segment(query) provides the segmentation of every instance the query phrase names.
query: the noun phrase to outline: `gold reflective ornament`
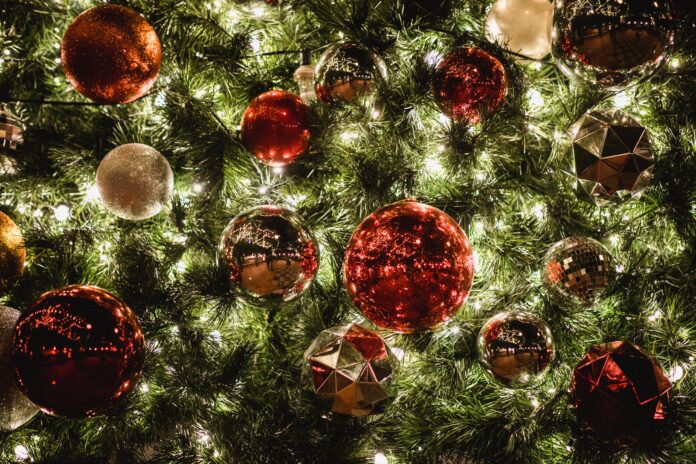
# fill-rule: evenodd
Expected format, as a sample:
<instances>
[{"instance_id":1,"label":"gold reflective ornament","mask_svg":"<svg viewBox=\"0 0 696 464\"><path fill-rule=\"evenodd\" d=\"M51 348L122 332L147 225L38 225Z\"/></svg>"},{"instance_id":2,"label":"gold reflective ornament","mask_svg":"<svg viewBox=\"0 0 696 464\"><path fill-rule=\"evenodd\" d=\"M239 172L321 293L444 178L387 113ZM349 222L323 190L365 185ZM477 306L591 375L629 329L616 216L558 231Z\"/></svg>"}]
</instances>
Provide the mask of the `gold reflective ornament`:
<instances>
[{"instance_id":1,"label":"gold reflective ornament","mask_svg":"<svg viewBox=\"0 0 696 464\"><path fill-rule=\"evenodd\" d=\"M551 30L553 11L553 3L548 0L497 0L490 9L486 21L486 28L487 36L492 40L498 42L512 52L534 59L541 59L551 53Z\"/></svg>"},{"instance_id":2,"label":"gold reflective ornament","mask_svg":"<svg viewBox=\"0 0 696 464\"><path fill-rule=\"evenodd\" d=\"M11 218L0 211L0 294L4 294L12 288L18 280L22 273L25 265L26 251L23 238L21 231Z\"/></svg>"}]
</instances>

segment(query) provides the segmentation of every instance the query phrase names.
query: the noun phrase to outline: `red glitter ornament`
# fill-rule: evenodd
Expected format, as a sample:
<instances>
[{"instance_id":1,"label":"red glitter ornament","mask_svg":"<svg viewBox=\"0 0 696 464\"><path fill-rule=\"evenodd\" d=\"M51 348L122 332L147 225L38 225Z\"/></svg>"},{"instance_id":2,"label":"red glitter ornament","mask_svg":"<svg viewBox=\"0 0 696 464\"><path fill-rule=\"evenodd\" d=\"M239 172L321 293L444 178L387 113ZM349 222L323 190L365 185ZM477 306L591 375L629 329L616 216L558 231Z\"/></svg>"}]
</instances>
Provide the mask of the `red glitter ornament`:
<instances>
[{"instance_id":1,"label":"red glitter ornament","mask_svg":"<svg viewBox=\"0 0 696 464\"><path fill-rule=\"evenodd\" d=\"M475 48L460 47L448 54L438 65L435 73L433 85L435 99L443 113L458 122L465 121L475 124L480 121L480 109L492 112L499 108L507 93L507 75L504 67L498 59L481 49Z\"/></svg>"},{"instance_id":2,"label":"red glitter ornament","mask_svg":"<svg viewBox=\"0 0 696 464\"><path fill-rule=\"evenodd\" d=\"M469 240L459 225L449 216L437 208L411 200L405 200L387 206L376 211L363 221L354 232L348 245L344 260L344 281L350 297L364 315L377 325L396 332L408 333L436 328L445 322L461 307L468 295L473 282L474 268L473 252Z\"/></svg>"},{"instance_id":3,"label":"red glitter ornament","mask_svg":"<svg viewBox=\"0 0 696 464\"><path fill-rule=\"evenodd\" d=\"M309 107L304 103L300 97L289 92L278 90L273 90L264 93L255 98L244 112L241 125L241 134L244 145L260 160L268 166L282 166L293 162L296 158L307 150L311 136Z\"/></svg>"},{"instance_id":4,"label":"red glitter ornament","mask_svg":"<svg viewBox=\"0 0 696 464\"><path fill-rule=\"evenodd\" d=\"M144 339L134 313L125 303L106 291L93 286L73 285L45 293L22 314L15 327L12 361L18 385L25 395L45 412L58 416L77 418L94 416L107 410L134 387L141 374L144 361Z\"/></svg>"},{"instance_id":5,"label":"red glitter ornament","mask_svg":"<svg viewBox=\"0 0 696 464\"><path fill-rule=\"evenodd\" d=\"M160 41L154 29L139 13L129 8L118 5L107 4L92 8L82 13L70 24L63 37L61 47L61 58L65 75L76 90L81 94L99 103L116 104L128 103L145 95L154 83L159 72L162 57Z\"/></svg>"},{"instance_id":6,"label":"red glitter ornament","mask_svg":"<svg viewBox=\"0 0 696 464\"><path fill-rule=\"evenodd\" d=\"M664 419L664 406L668 398L672 385L653 358L645 354L636 346L623 340L593 346L574 371L570 394L578 416L595 434L605 441L627 444L647 441L654 437L656 423Z\"/></svg>"}]
</instances>

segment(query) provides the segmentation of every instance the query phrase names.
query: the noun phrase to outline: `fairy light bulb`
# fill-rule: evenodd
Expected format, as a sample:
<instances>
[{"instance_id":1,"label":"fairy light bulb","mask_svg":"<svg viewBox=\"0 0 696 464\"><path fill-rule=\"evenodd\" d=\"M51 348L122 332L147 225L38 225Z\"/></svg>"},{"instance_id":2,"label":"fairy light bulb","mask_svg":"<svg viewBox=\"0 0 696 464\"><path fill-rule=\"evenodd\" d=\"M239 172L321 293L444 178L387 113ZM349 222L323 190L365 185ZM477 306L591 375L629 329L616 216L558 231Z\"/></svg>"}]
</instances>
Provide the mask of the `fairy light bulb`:
<instances>
[{"instance_id":1,"label":"fairy light bulb","mask_svg":"<svg viewBox=\"0 0 696 464\"><path fill-rule=\"evenodd\" d=\"M294 73L294 78L298 85L299 89L299 94L303 101L309 103L316 100L317 98L314 86L314 79L315 69L311 64L311 53L309 49L303 49L301 52L301 64Z\"/></svg>"}]
</instances>

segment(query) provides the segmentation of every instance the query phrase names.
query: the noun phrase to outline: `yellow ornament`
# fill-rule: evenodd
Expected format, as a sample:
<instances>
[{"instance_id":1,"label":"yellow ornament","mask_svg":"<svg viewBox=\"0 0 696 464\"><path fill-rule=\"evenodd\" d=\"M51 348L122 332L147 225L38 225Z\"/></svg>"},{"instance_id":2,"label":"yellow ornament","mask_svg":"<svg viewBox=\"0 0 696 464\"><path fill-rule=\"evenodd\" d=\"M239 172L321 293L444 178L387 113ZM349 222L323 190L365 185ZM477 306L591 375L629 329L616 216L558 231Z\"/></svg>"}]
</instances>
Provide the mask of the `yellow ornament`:
<instances>
[{"instance_id":1,"label":"yellow ornament","mask_svg":"<svg viewBox=\"0 0 696 464\"><path fill-rule=\"evenodd\" d=\"M24 268L26 253L23 237L21 231L11 218L0 211L0 294L4 294L13 287L22 273Z\"/></svg>"},{"instance_id":2,"label":"yellow ornament","mask_svg":"<svg viewBox=\"0 0 696 464\"><path fill-rule=\"evenodd\" d=\"M486 20L486 29L487 35L492 41L497 41L511 51L532 59L540 59L551 53L551 36L553 9L553 3L548 0L497 0L491 8Z\"/></svg>"}]
</instances>

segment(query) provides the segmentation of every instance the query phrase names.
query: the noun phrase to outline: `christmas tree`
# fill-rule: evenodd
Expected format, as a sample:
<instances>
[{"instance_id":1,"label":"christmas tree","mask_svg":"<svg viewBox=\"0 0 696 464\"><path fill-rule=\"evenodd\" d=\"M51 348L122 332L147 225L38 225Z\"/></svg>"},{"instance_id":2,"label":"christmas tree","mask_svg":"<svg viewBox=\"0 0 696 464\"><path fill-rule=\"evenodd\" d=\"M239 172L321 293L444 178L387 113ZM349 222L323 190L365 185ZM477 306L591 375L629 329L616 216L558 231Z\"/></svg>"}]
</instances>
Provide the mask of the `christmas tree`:
<instances>
[{"instance_id":1,"label":"christmas tree","mask_svg":"<svg viewBox=\"0 0 696 464\"><path fill-rule=\"evenodd\" d=\"M127 0L104 6L93 0L0 0L0 212L0 337L0 462L50 463L695 463L696 387L693 372L696 338L696 17L690 0L556 0L500 0Z\"/></svg>"}]
</instances>

